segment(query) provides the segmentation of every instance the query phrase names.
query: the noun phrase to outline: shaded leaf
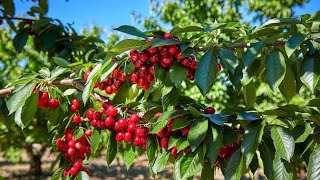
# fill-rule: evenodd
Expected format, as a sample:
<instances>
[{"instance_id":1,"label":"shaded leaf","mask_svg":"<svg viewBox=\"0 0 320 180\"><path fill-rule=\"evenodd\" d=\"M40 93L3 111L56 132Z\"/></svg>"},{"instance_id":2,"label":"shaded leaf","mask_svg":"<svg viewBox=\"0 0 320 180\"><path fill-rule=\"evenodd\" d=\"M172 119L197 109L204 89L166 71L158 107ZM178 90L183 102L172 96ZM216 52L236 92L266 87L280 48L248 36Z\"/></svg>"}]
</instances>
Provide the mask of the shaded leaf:
<instances>
[{"instance_id":1,"label":"shaded leaf","mask_svg":"<svg viewBox=\"0 0 320 180\"><path fill-rule=\"evenodd\" d=\"M190 144L192 151L196 151L194 150L201 144L204 139L208 129L208 120L205 118L198 118L200 119L196 119L192 124L189 131L188 136L187 138Z\"/></svg>"},{"instance_id":2,"label":"shaded leaf","mask_svg":"<svg viewBox=\"0 0 320 180\"><path fill-rule=\"evenodd\" d=\"M247 67L249 67L252 63L255 57L260 53L263 48L265 44L265 41L259 41L257 42L252 44L247 50L244 54L243 57L244 66Z\"/></svg>"},{"instance_id":3,"label":"shaded leaf","mask_svg":"<svg viewBox=\"0 0 320 180\"><path fill-rule=\"evenodd\" d=\"M9 114L11 114L23 106L24 106L25 102L27 99L31 94L36 84L36 82L31 82L27 84L20 90L21 91L16 92L11 96L7 102L7 107L9 111Z\"/></svg>"},{"instance_id":4,"label":"shaded leaf","mask_svg":"<svg viewBox=\"0 0 320 180\"><path fill-rule=\"evenodd\" d=\"M28 39L29 33L29 28L20 28L16 35L15 36L13 40L13 44L16 50L16 51L21 52L26 44Z\"/></svg>"},{"instance_id":5,"label":"shaded leaf","mask_svg":"<svg viewBox=\"0 0 320 180\"><path fill-rule=\"evenodd\" d=\"M288 129L285 128L280 126L276 126L271 129L271 136L273 140L274 146L276 150L277 153L284 159L289 162L294 153L295 146L293 137L291 135Z\"/></svg>"},{"instance_id":6,"label":"shaded leaf","mask_svg":"<svg viewBox=\"0 0 320 180\"><path fill-rule=\"evenodd\" d=\"M288 40L285 45L285 50L287 54L288 57L290 57L295 50L302 44L304 40L307 36L303 34L297 33L299 34L295 34L291 36Z\"/></svg>"},{"instance_id":7,"label":"shaded leaf","mask_svg":"<svg viewBox=\"0 0 320 180\"><path fill-rule=\"evenodd\" d=\"M187 69L182 67L181 65L175 64L170 68L169 75L171 80L175 85L176 86L177 86L182 83L182 82L187 76Z\"/></svg>"},{"instance_id":8,"label":"shaded leaf","mask_svg":"<svg viewBox=\"0 0 320 180\"><path fill-rule=\"evenodd\" d=\"M276 90L284 78L285 76L286 67L285 60L281 52L274 51L270 53L269 53L267 57L266 64L266 72L265 77L268 84L272 91L276 91Z\"/></svg>"},{"instance_id":9,"label":"shaded leaf","mask_svg":"<svg viewBox=\"0 0 320 180\"><path fill-rule=\"evenodd\" d=\"M314 59L316 58L315 56L311 56L307 54L306 54L302 62L301 69L301 74L302 76L300 78L303 83L313 92L315 88L318 83L320 74L320 62L318 57L318 59Z\"/></svg>"},{"instance_id":10,"label":"shaded leaf","mask_svg":"<svg viewBox=\"0 0 320 180\"><path fill-rule=\"evenodd\" d=\"M209 130L208 130L205 142L206 142L207 148L207 157L208 157L210 161L211 166L212 168L217 159L219 153L223 144L223 134L221 130L222 129L218 129L213 126L210 126Z\"/></svg>"},{"instance_id":11,"label":"shaded leaf","mask_svg":"<svg viewBox=\"0 0 320 180\"><path fill-rule=\"evenodd\" d=\"M135 148L131 145L128 145L123 154L124 158L123 159L125 164L127 168L128 170L134 161L136 156L134 149Z\"/></svg>"},{"instance_id":12,"label":"shaded leaf","mask_svg":"<svg viewBox=\"0 0 320 180\"><path fill-rule=\"evenodd\" d=\"M307 167L308 179L311 180L315 180L319 179L320 175L320 145L317 145L314 149L309 158L309 162Z\"/></svg>"},{"instance_id":13,"label":"shaded leaf","mask_svg":"<svg viewBox=\"0 0 320 180\"><path fill-rule=\"evenodd\" d=\"M115 138L116 134L115 132L111 132L111 136L110 134L109 139L107 144L106 159L107 165L110 165L114 159L117 153L117 142Z\"/></svg>"},{"instance_id":14,"label":"shaded leaf","mask_svg":"<svg viewBox=\"0 0 320 180\"><path fill-rule=\"evenodd\" d=\"M232 180L239 180L241 178L243 165L243 158L241 154L240 150L237 150L231 157L228 162L224 173L225 179Z\"/></svg>"},{"instance_id":15,"label":"shaded leaf","mask_svg":"<svg viewBox=\"0 0 320 180\"><path fill-rule=\"evenodd\" d=\"M229 49L225 49L221 48L219 51L219 56L223 63L229 70L233 75L234 73L234 72L239 63L237 58L233 52Z\"/></svg>"},{"instance_id":16,"label":"shaded leaf","mask_svg":"<svg viewBox=\"0 0 320 180\"><path fill-rule=\"evenodd\" d=\"M114 30L122 32L128 34L139 37L143 38L147 38L147 35L145 34L140 30L132 26L126 25L121 25L123 26L119 26L119 27L114 29Z\"/></svg>"}]
</instances>

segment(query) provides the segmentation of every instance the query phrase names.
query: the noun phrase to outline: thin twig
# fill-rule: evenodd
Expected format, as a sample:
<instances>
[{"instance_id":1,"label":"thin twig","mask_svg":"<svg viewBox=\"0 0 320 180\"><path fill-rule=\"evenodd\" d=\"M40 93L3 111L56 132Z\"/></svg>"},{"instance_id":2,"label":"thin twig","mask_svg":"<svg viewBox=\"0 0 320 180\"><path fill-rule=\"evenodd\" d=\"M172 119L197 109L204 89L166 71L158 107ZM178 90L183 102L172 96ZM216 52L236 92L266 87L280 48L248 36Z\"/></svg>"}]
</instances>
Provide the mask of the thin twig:
<instances>
[{"instance_id":1,"label":"thin twig","mask_svg":"<svg viewBox=\"0 0 320 180\"><path fill-rule=\"evenodd\" d=\"M30 21L36 21L36 19L25 18L17 17L11 17L5 16L7 17L1 16L0 15L0 19L8 19L15 20Z\"/></svg>"}]
</instances>

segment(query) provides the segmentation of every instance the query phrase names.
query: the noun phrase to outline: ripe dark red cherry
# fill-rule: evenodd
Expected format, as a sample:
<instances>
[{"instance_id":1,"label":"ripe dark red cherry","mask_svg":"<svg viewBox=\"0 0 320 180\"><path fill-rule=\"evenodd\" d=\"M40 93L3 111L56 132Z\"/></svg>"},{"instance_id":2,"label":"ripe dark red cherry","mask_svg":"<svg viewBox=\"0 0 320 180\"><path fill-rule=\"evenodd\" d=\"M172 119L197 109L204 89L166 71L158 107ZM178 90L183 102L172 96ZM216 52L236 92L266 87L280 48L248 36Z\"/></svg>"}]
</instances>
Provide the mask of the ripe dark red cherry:
<instances>
[{"instance_id":1,"label":"ripe dark red cherry","mask_svg":"<svg viewBox=\"0 0 320 180\"><path fill-rule=\"evenodd\" d=\"M132 134L130 132L126 132L125 134L124 132L124 141L129 142L132 140Z\"/></svg>"},{"instance_id":2,"label":"ripe dark red cherry","mask_svg":"<svg viewBox=\"0 0 320 180\"><path fill-rule=\"evenodd\" d=\"M176 158L178 154L177 149L177 147L173 147L171 150L170 154L174 157Z\"/></svg>"},{"instance_id":3,"label":"ripe dark red cherry","mask_svg":"<svg viewBox=\"0 0 320 180\"><path fill-rule=\"evenodd\" d=\"M69 148L67 152L68 155L71 156L75 155L75 148Z\"/></svg>"},{"instance_id":4,"label":"ripe dark red cherry","mask_svg":"<svg viewBox=\"0 0 320 180\"><path fill-rule=\"evenodd\" d=\"M206 107L204 111L205 114L215 114L216 110L212 107Z\"/></svg>"},{"instance_id":5,"label":"ripe dark red cherry","mask_svg":"<svg viewBox=\"0 0 320 180\"><path fill-rule=\"evenodd\" d=\"M110 130L111 129L114 127L115 123L115 122L114 118L110 117L107 117L105 121L104 121L106 128Z\"/></svg>"},{"instance_id":6,"label":"ripe dark red cherry","mask_svg":"<svg viewBox=\"0 0 320 180\"><path fill-rule=\"evenodd\" d=\"M106 111L106 114L111 117L114 117L118 114L118 110L112 106L109 106Z\"/></svg>"},{"instance_id":7,"label":"ripe dark red cherry","mask_svg":"<svg viewBox=\"0 0 320 180\"><path fill-rule=\"evenodd\" d=\"M93 120L94 112L95 111L91 108L89 109L88 109L86 113L86 117L90 120Z\"/></svg>"},{"instance_id":8,"label":"ripe dark red cherry","mask_svg":"<svg viewBox=\"0 0 320 180\"><path fill-rule=\"evenodd\" d=\"M55 109L59 106L59 102L58 99L50 99L49 102L49 108Z\"/></svg>"},{"instance_id":9,"label":"ripe dark red cherry","mask_svg":"<svg viewBox=\"0 0 320 180\"><path fill-rule=\"evenodd\" d=\"M169 148L168 147L168 138L165 137L161 139L160 146L165 149Z\"/></svg>"},{"instance_id":10,"label":"ripe dark red cherry","mask_svg":"<svg viewBox=\"0 0 320 180\"><path fill-rule=\"evenodd\" d=\"M122 132L118 132L116 135L116 140L118 141L122 141L124 138L124 134Z\"/></svg>"},{"instance_id":11,"label":"ripe dark red cherry","mask_svg":"<svg viewBox=\"0 0 320 180\"><path fill-rule=\"evenodd\" d=\"M134 123L136 123L140 121L140 119L139 115L135 114L133 114L129 117L128 121Z\"/></svg>"},{"instance_id":12,"label":"ripe dark red cherry","mask_svg":"<svg viewBox=\"0 0 320 180\"><path fill-rule=\"evenodd\" d=\"M85 131L85 135L89 137L92 135L92 130L89 129Z\"/></svg>"},{"instance_id":13,"label":"ripe dark red cherry","mask_svg":"<svg viewBox=\"0 0 320 180\"><path fill-rule=\"evenodd\" d=\"M173 39L173 37L170 32L165 32L162 37L164 39Z\"/></svg>"}]
</instances>

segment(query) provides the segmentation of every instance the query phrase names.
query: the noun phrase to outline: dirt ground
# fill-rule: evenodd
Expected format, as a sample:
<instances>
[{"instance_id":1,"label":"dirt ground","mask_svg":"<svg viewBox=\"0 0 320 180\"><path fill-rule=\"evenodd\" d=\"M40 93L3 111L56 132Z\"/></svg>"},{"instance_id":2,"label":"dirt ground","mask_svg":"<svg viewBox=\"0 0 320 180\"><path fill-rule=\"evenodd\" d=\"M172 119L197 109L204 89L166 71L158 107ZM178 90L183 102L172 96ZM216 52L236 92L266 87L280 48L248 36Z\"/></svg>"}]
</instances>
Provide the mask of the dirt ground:
<instances>
[{"instance_id":1,"label":"dirt ground","mask_svg":"<svg viewBox=\"0 0 320 180\"><path fill-rule=\"evenodd\" d=\"M141 156L135 160L134 164L127 170L123 162L119 161L120 167L115 159L109 167L106 166L106 162L104 157L97 159L90 159L90 164L89 168L91 173L90 179L95 180L108 180L125 179L141 180L154 179L154 178L150 176L148 165L148 162L145 156ZM19 179L23 180L36 179L50 179L53 172L50 169L51 164L55 159L57 155L50 155L48 150L42 158L42 164L43 176L39 177L33 177L28 174L29 167L28 158L25 153L22 153L22 162L18 163L11 163L6 161L0 153L0 175L6 179ZM165 170L158 174L158 175L155 179L172 179L173 165L168 165ZM221 173L219 171L215 180L220 180L224 179ZM195 179L200 179L200 177L196 175Z\"/></svg>"}]
</instances>

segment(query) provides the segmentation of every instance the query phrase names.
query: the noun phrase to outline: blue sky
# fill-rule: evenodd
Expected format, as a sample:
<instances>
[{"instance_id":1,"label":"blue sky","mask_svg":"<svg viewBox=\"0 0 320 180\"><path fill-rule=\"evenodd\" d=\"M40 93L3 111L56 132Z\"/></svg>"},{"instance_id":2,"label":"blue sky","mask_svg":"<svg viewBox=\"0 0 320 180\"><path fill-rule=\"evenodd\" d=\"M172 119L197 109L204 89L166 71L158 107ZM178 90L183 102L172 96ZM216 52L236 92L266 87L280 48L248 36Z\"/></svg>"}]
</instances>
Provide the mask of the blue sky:
<instances>
[{"instance_id":1,"label":"blue sky","mask_svg":"<svg viewBox=\"0 0 320 180\"><path fill-rule=\"evenodd\" d=\"M112 28L125 24L139 26L136 24L134 24L131 14L133 11L139 14L146 16L150 16L149 4L149 0L82 0L70 0L67 2L64 0L49 0L49 10L48 17L51 17L59 19L64 23L73 23L73 27L79 32L83 27L89 27L93 25L99 26L103 28L105 32L112 30ZM297 7L295 10L297 15L309 13L311 14L320 9L320 0L311 0L305 7L301 8ZM16 6L16 11L18 15L24 14L34 2L23 0L15 0Z\"/></svg>"}]
</instances>

